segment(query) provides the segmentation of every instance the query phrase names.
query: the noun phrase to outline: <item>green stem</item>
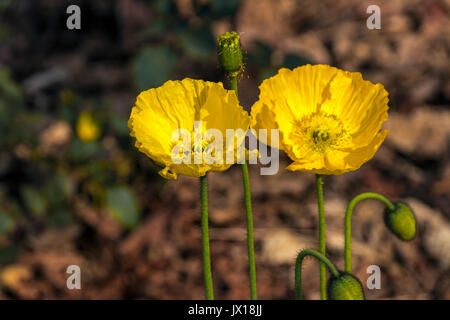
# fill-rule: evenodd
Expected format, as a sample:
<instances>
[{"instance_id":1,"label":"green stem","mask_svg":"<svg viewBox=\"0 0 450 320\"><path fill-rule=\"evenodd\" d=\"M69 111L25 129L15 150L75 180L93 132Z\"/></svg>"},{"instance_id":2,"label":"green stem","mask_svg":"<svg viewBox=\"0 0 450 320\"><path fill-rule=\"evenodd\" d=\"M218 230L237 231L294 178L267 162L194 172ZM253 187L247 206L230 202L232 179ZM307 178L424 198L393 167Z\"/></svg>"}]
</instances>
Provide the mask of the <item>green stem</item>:
<instances>
[{"instance_id":1,"label":"green stem","mask_svg":"<svg viewBox=\"0 0 450 320\"><path fill-rule=\"evenodd\" d=\"M203 266L204 272L204 276L206 299L209 300L214 300L213 289L212 275L211 271L210 250L209 238L208 223L208 198L207 183L207 179L206 175L201 177L200 176L201 192L201 225L202 247Z\"/></svg>"},{"instance_id":2,"label":"green stem","mask_svg":"<svg viewBox=\"0 0 450 320\"><path fill-rule=\"evenodd\" d=\"M321 175L320 174L316 174L316 180L317 194L319 217L319 250L322 255L326 256L326 248L325 237L326 229L324 209L323 183ZM327 300L326 293L326 272L325 265L320 264L319 268L320 276L320 294L321 300Z\"/></svg>"},{"instance_id":3,"label":"green stem","mask_svg":"<svg viewBox=\"0 0 450 320\"><path fill-rule=\"evenodd\" d=\"M351 250L351 219L354 207L361 201L367 199L373 199L378 200L385 204L389 209L394 209L394 206L390 200L383 196L377 193L367 192L368 193L363 193L355 197L349 202L345 215L345 250L344 248L345 256L345 271L349 273L353 272L352 271Z\"/></svg>"},{"instance_id":4,"label":"green stem","mask_svg":"<svg viewBox=\"0 0 450 320\"><path fill-rule=\"evenodd\" d=\"M250 296L252 300L256 300L257 298L256 273L256 269L254 247L253 220L252 208L251 201L251 196L249 178L247 163L245 159L241 166L243 179L244 194L244 198L246 210L247 234L248 257L249 263L249 270L250 292ZM235 91L236 97L238 96L237 81L237 76L230 76L231 89Z\"/></svg>"},{"instance_id":5,"label":"green stem","mask_svg":"<svg viewBox=\"0 0 450 320\"><path fill-rule=\"evenodd\" d=\"M237 76L230 76L230 80L231 90L235 91L236 97L238 97L237 79Z\"/></svg>"},{"instance_id":6,"label":"green stem","mask_svg":"<svg viewBox=\"0 0 450 320\"><path fill-rule=\"evenodd\" d=\"M301 277L303 259L307 256L313 256L321 262L320 265L324 267L328 267L329 270L334 277L339 277L339 273L338 271L331 261L318 251L310 249L305 249L299 253L296 260L295 271L295 293L297 301L302 299L302 275Z\"/></svg>"}]
</instances>

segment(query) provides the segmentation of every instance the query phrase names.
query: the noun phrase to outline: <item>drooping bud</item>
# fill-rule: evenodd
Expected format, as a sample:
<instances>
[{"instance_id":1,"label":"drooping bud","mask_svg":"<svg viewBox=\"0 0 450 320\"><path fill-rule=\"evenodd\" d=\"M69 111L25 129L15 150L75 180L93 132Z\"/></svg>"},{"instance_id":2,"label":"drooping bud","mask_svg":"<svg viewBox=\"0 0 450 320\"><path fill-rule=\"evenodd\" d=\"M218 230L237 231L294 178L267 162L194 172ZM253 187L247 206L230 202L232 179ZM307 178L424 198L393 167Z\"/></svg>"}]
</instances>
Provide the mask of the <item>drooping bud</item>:
<instances>
[{"instance_id":1,"label":"drooping bud","mask_svg":"<svg viewBox=\"0 0 450 320\"><path fill-rule=\"evenodd\" d=\"M415 236L416 232L416 220L414 215L410 207L403 203L399 202L394 203L394 208L392 209L386 208L384 216L384 220L386 225L390 231L396 235L400 239L406 241L412 240Z\"/></svg>"},{"instance_id":2,"label":"drooping bud","mask_svg":"<svg viewBox=\"0 0 450 320\"><path fill-rule=\"evenodd\" d=\"M242 71L243 67L243 54L240 41L240 37L237 33L233 31L234 32L227 32L219 36L217 46L217 51L219 62L224 71L230 74L230 76L236 76Z\"/></svg>"},{"instance_id":3,"label":"drooping bud","mask_svg":"<svg viewBox=\"0 0 450 320\"><path fill-rule=\"evenodd\" d=\"M328 298L331 300L365 300L365 296L361 282L353 275L345 272L340 272L338 277L333 276L329 279L327 288L328 294Z\"/></svg>"}]
</instances>

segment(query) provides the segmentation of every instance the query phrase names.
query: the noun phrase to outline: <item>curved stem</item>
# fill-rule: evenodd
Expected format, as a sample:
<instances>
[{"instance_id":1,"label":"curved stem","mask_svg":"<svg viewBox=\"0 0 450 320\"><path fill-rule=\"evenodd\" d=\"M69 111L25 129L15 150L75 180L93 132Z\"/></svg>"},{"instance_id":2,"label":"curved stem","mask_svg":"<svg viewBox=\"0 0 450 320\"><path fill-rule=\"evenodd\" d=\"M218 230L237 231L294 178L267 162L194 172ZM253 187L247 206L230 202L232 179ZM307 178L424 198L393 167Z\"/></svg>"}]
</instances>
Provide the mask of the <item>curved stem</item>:
<instances>
[{"instance_id":1,"label":"curved stem","mask_svg":"<svg viewBox=\"0 0 450 320\"><path fill-rule=\"evenodd\" d=\"M244 198L246 210L247 234L248 257L249 265L250 296L252 300L257 300L256 274L256 269L254 247L253 222L253 218L251 201L251 197L249 177L247 163L245 159L241 166L243 179L244 194ZM238 96L237 81L237 76L230 76L231 89L235 91L236 96Z\"/></svg>"},{"instance_id":2,"label":"curved stem","mask_svg":"<svg viewBox=\"0 0 450 320\"><path fill-rule=\"evenodd\" d=\"M210 252L209 236L208 225L208 200L207 183L207 179L206 175L201 177L200 176L201 192L201 225L202 247L203 266L204 272L205 292L207 300L214 300L213 289L212 275L211 271Z\"/></svg>"},{"instance_id":3,"label":"curved stem","mask_svg":"<svg viewBox=\"0 0 450 320\"><path fill-rule=\"evenodd\" d=\"M297 301L302 299L302 284L301 279L302 265L303 259L307 256L312 256L320 261L320 265L324 267L328 267L329 270L334 277L339 277L339 272L330 260L326 258L323 254L315 250L309 249L305 249L299 253L296 260L295 271L295 293Z\"/></svg>"},{"instance_id":4,"label":"curved stem","mask_svg":"<svg viewBox=\"0 0 450 320\"><path fill-rule=\"evenodd\" d=\"M316 180L317 194L319 217L319 250L321 254L325 256L326 252L325 236L326 230L325 218L324 209L323 184L321 175L317 174L316 173ZM321 300L327 300L326 293L326 272L325 265L320 264L319 268L320 274L320 292Z\"/></svg>"},{"instance_id":5,"label":"curved stem","mask_svg":"<svg viewBox=\"0 0 450 320\"><path fill-rule=\"evenodd\" d=\"M352 271L351 250L351 220L354 207L361 201L367 199L373 199L378 200L385 204L389 209L394 209L394 206L390 200L380 194L371 192L366 192L368 193L363 193L355 197L350 201L346 210L345 217L345 250L344 248L345 256L345 271L349 273L353 272Z\"/></svg>"}]
</instances>

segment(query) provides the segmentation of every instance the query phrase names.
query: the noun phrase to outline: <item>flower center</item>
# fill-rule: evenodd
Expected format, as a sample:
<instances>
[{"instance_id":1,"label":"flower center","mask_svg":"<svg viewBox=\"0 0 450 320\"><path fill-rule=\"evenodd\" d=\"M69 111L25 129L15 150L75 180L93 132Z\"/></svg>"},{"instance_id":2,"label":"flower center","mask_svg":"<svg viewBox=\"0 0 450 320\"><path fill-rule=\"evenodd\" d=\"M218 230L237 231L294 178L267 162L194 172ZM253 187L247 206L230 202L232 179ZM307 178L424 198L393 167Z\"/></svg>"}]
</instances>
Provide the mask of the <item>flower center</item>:
<instances>
[{"instance_id":1,"label":"flower center","mask_svg":"<svg viewBox=\"0 0 450 320\"><path fill-rule=\"evenodd\" d=\"M301 120L296 122L296 129L293 134L293 138L298 141L304 147L308 149L304 151L311 151L321 154L329 152L337 148L342 147L349 141L350 137L344 125L336 116L327 114L319 111L303 117Z\"/></svg>"},{"instance_id":2,"label":"flower center","mask_svg":"<svg viewBox=\"0 0 450 320\"><path fill-rule=\"evenodd\" d=\"M205 151L210 143L212 142L202 139L200 143L200 141L196 141L192 143L191 151L195 153L201 153Z\"/></svg>"}]
</instances>

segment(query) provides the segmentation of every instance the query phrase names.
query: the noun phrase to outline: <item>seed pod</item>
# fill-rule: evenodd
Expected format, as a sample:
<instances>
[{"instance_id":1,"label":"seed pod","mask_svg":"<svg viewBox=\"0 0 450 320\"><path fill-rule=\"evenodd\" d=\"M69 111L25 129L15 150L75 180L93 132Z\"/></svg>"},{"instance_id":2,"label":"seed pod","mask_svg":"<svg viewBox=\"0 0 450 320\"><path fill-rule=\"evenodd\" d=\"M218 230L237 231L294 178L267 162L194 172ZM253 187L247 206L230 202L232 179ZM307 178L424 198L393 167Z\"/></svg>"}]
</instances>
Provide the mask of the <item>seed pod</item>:
<instances>
[{"instance_id":1,"label":"seed pod","mask_svg":"<svg viewBox=\"0 0 450 320\"><path fill-rule=\"evenodd\" d=\"M240 42L240 37L237 33L233 31L234 32L227 32L218 38L217 50L219 62L224 71L230 74L230 76L236 76L242 71L243 67L243 54Z\"/></svg>"},{"instance_id":2,"label":"seed pod","mask_svg":"<svg viewBox=\"0 0 450 320\"><path fill-rule=\"evenodd\" d=\"M353 275L345 272L340 272L339 277L332 276L329 280L327 288L328 294L328 298L331 300L365 300L365 296L361 282Z\"/></svg>"},{"instance_id":3,"label":"seed pod","mask_svg":"<svg viewBox=\"0 0 450 320\"><path fill-rule=\"evenodd\" d=\"M387 208L385 211L384 218L385 223L389 230L393 233L400 239L406 241L412 240L415 236L416 232L416 220L414 215L410 207L403 203L399 202L394 203L394 209Z\"/></svg>"}]
</instances>

